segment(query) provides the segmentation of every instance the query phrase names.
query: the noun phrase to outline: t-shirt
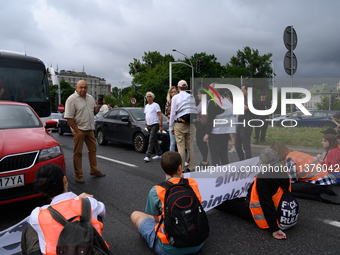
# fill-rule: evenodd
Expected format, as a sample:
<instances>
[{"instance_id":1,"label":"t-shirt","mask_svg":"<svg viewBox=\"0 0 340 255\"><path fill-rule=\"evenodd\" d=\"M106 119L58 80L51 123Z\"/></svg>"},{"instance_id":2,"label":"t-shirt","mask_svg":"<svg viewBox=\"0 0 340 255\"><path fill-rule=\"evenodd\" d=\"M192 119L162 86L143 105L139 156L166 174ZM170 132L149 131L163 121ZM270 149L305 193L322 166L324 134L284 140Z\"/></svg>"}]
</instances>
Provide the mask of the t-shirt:
<instances>
[{"instance_id":1,"label":"t-shirt","mask_svg":"<svg viewBox=\"0 0 340 255\"><path fill-rule=\"evenodd\" d=\"M238 116L238 120L239 122L243 122L244 119L246 123L246 127L248 127L248 124L247 124L249 120L253 119L254 116L253 113L250 112L249 107L244 113L244 115L240 115ZM253 100L252 100L254 108L257 108L257 101L254 97ZM244 105L248 106L248 100L245 96L244 101Z\"/></svg>"},{"instance_id":2,"label":"t-shirt","mask_svg":"<svg viewBox=\"0 0 340 255\"><path fill-rule=\"evenodd\" d=\"M145 213L155 216L161 215L162 213L162 203L157 194L157 192L155 186L150 190L150 192L149 193L145 211ZM174 254L188 254L196 250L201 246L203 246L203 242L201 245L193 247L188 247L178 248L171 245L162 243L158 237L157 236L157 240L162 249L169 253ZM172 178L170 177L165 180L167 181Z\"/></svg>"},{"instance_id":3,"label":"t-shirt","mask_svg":"<svg viewBox=\"0 0 340 255\"><path fill-rule=\"evenodd\" d=\"M262 110L267 110L271 108L271 104L270 102L266 100L262 101L261 100L257 100L257 108L255 109ZM269 116L267 115L263 116L257 116L260 117L262 119L266 118Z\"/></svg>"},{"instance_id":4,"label":"t-shirt","mask_svg":"<svg viewBox=\"0 0 340 255\"><path fill-rule=\"evenodd\" d=\"M159 115L156 113L161 112L160 105L154 102L151 104L149 104L145 106L144 112L146 116L145 115L146 123L147 125L160 124L159 121Z\"/></svg>"}]
</instances>

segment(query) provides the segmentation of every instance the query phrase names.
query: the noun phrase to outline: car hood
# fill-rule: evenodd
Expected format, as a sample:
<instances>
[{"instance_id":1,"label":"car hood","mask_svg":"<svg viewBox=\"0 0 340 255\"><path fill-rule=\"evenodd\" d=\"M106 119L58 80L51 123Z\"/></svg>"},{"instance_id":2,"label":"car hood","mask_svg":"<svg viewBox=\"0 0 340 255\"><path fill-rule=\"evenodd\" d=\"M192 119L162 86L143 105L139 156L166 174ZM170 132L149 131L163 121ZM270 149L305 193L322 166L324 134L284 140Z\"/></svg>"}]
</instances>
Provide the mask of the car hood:
<instances>
[{"instance_id":1,"label":"car hood","mask_svg":"<svg viewBox=\"0 0 340 255\"><path fill-rule=\"evenodd\" d=\"M26 152L30 151L34 151L55 146L60 144L48 133L44 127L40 127L38 128L11 129L0 130L0 159L5 156L8 155Z\"/></svg>"}]
</instances>

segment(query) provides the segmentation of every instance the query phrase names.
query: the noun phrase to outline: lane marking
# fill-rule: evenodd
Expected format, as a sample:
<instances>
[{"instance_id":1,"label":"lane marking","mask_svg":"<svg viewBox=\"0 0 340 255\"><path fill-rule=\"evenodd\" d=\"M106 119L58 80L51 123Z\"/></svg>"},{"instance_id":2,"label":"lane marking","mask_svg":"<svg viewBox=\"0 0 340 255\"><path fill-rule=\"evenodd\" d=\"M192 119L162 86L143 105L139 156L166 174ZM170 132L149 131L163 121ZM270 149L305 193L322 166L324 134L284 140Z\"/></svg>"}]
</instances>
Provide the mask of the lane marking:
<instances>
[{"instance_id":1,"label":"lane marking","mask_svg":"<svg viewBox=\"0 0 340 255\"><path fill-rule=\"evenodd\" d=\"M323 220L324 223L328 224L333 226L340 227L340 222L336 221L328 220Z\"/></svg>"},{"instance_id":2,"label":"lane marking","mask_svg":"<svg viewBox=\"0 0 340 255\"><path fill-rule=\"evenodd\" d=\"M113 162L120 164L121 164L132 167L137 167L136 165L130 164L122 161L116 160L109 158L103 156L97 155L97 157L103 159Z\"/></svg>"}]
</instances>

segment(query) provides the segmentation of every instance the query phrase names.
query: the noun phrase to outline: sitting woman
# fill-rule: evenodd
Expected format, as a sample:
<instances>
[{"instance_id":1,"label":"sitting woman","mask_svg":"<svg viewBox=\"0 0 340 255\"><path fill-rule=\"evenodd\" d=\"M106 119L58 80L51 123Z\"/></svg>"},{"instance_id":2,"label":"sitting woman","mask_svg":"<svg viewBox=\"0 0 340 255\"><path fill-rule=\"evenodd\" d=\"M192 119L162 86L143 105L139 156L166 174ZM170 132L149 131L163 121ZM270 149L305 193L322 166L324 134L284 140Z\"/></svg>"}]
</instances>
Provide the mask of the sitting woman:
<instances>
[{"instance_id":1,"label":"sitting woman","mask_svg":"<svg viewBox=\"0 0 340 255\"><path fill-rule=\"evenodd\" d=\"M322 201L340 204L340 197L332 191L332 186L335 182L332 177L328 174L327 170L312 156L306 153L291 150L284 144L280 142L275 142L271 148L278 154L279 160L284 161L284 165L290 177L292 185L292 193L295 197L299 198Z\"/></svg>"},{"instance_id":2,"label":"sitting woman","mask_svg":"<svg viewBox=\"0 0 340 255\"><path fill-rule=\"evenodd\" d=\"M105 217L105 205L92 197L94 196L83 193L78 196L72 192L68 192L68 182L63 171L58 165L52 164L48 164L38 169L35 175L34 189L46 195L52 200L50 204L42 207L35 208L30 215L29 224L23 232L22 235L21 246L23 254L56 254L58 238L63 228L63 226L52 218L51 214L47 208L51 206L64 216L67 219L77 215L81 215L82 209L82 203L81 198L87 197L91 203L92 213L92 224L101 236L102 233L103 223L99 221Z\"/></svg>"},{"instance_id":3,"label":"sitting woman","mask_svg":"<svg viewBox=\"0 0 340 255\"><path fill-rule=\"evenodd\" d=\"M331 134L325 134L323 138L321 143L323 147L326 151L325 156L323 157L319 154L317 157L318 161L327 169L328 173L333 174L336 178L340 178L340 172L339 174L340 168L340 151L338 141L336 136Z\"/></svg>"}]
</instances>

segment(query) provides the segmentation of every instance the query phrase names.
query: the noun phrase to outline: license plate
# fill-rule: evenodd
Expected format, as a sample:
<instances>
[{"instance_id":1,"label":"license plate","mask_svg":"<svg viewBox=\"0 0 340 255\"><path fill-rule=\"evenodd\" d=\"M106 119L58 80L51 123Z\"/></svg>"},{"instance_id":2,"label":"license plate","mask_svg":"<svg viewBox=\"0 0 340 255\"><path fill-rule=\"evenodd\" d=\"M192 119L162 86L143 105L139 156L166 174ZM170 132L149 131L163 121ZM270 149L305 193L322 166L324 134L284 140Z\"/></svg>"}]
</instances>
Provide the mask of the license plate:
<instances>
[{"instance_id":1,"label":"license plate","mask_svg":"<svg viewBox=\"0 0 340 255\"><path fill-rule=\"evenodd\" d=\"M20 175L16 175L3 177L0 177L0 189L4 189L16 187L25 185L24 173Z\"/></svg>"}]
</instances>

